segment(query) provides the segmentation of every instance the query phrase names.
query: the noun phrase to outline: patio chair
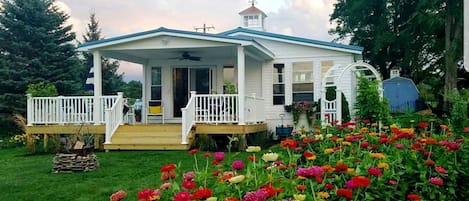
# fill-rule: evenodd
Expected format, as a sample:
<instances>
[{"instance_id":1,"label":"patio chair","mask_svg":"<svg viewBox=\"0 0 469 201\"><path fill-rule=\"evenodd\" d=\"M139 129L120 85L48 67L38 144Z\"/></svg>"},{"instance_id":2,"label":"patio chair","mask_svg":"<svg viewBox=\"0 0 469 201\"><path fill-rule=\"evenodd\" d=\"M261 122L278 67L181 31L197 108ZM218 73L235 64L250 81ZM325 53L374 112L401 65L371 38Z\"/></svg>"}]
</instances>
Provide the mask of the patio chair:
<instances>
[{"instance_id":1,"label":"patio chair","mask_svg":"<svg viewBox=\"0 0 469 201\"><path fill-rule=\"evenodd\" d=\"M162 105L161 102L150 101L149 103L149 107L147 115L148 117L153 116L161 116L162 124L164 124L164 110Z\"/></svg>"}]
</instances>

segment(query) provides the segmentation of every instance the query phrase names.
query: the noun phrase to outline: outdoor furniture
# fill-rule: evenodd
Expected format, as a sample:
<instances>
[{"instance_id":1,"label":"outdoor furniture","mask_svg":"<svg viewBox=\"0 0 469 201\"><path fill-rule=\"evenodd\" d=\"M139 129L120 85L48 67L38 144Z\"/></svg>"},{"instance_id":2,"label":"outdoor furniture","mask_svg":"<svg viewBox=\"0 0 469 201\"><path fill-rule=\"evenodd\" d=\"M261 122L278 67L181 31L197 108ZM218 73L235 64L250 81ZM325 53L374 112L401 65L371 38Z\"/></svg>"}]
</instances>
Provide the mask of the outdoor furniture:
<instances>
[{"instance_id":1,"label":"outdoor furniture","mask_svg":"<svg viewBox=\"0 0 469 201\"><path fill-rule=\"evenodd\" d=\"M147 115L148 117L153 116L161 116L162 124L164 124L164 110L162 105L161 102L149 101L149 107Z\"/></svg>"}]
</instances>

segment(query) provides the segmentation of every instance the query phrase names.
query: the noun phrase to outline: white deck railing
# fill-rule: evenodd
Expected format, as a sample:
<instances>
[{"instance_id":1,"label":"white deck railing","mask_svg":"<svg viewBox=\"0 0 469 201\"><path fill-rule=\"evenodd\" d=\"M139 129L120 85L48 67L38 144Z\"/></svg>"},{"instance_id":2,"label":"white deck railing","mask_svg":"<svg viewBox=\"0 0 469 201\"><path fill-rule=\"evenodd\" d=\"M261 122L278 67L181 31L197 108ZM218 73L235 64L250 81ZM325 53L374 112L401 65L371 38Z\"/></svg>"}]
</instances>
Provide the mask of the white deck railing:
<instances>
[{"instance_id":1,"label":"white deck railing","mask_svg":"<svg viewBox=\"0 0 469 201\"><path fill-rule=\"evenodd\" d=\"M261 122L265 121L264 104L264 99L259 97L256 97L254 93L250 96L246 96L245 99L245 119L246 123L254 123Z\"/></svg>"},{"instance_id":2,"label":"white deck railing","mask_svg":"<svg viewBox=\"0 0 469 201\"><path fill-rule=\"evenodd\" d=\"M191 96L186 106L186 107L181 109L182 113L182 135L181 144L188 144L188 136L192 128L195 124L196 116L196 101L195 92L191 91Z\"/></svg>"},{"instance_id":3,"label":"white deck railing","mask_svg":"<svg viewBox=\"0 0 469 201\"><path fill-rule=\"evenodd\" d=\"M106 125L105 130L105 144L109 144L111 143L111 139L113 135L117 129L123 122L123 93L119 92L117 98L115 102L112 106L111 108L105 110Z\"/></svg>"},{"instance_id":4,"label":"white deck railing","mask_svg":"<svg viewBox=\"0 0 469 201\"><path fill-rule=\"evenodd\" d=\"M94 96L71 96L67 97L63 96L53 97L33 97L28 94L27 105L27 117L28 125L39 124L71 124L92 123L96 123L93 116L94 104ZM118 96L103 96L99 99L102 108L99 123L105 123L104 110L112 107Z\"/></svg>"},{"instance_id":5,"label":"white deck railing","mask_svg":"<svg viewBox=\"0 0 469 201\"><path fill-rule=\"evenodd\" d=\"M337 101L335 100L331 101L325 100L324 103L325 108L323 110L321 107L321 114L324 118L325 117L325 123L330 123L336 120L337 118ZM324 116L328 115L328 117L326 117Z\"/></svg>"},{"instance_id":6,"label":"white deck railing","mask_svg":"<svg viewBox=\"0 0 469 201\"><path fill-rule=\"evenodd\" d=\"M202 94L200 95L195 95L196 99L195 100L195 121L198 123L237 123L239 118L238 107L238 94Z\"/></svg>"}]
</instances>

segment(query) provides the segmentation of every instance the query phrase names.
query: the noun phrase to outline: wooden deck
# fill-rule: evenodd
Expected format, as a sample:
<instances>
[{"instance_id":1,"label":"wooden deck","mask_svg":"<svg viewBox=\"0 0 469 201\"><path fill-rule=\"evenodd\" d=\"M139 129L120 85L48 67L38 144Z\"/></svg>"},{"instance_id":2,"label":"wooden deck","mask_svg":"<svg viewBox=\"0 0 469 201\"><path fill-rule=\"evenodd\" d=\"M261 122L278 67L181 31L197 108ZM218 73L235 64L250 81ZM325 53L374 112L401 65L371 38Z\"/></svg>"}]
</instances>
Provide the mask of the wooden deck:
<instances>
[{"instance_id":1,"label":"wooden deck","mask_svg":"<svg viewBox=\"0 0 469 201\"><path fill-rule=\"evenodd\" d=\"M93 134L95 137L95 147L108 150L188 150L195 138L195 135L200 134L223 135L244 135L267 131L267 125L264 123L261 124L246 125L228 124L219 124L215 125L209 124L197 124L193 129L191 135L189 135L189 144L185 145L181 143L182 134L181 133L181 124L147 124L125 125L120 126L112 137L111 144L102 144L105 133L105 125L36 125L27 127L26 132L28 134L44 135L45 145L49 135L68 134Z\"/></svg>"}]
</instances>

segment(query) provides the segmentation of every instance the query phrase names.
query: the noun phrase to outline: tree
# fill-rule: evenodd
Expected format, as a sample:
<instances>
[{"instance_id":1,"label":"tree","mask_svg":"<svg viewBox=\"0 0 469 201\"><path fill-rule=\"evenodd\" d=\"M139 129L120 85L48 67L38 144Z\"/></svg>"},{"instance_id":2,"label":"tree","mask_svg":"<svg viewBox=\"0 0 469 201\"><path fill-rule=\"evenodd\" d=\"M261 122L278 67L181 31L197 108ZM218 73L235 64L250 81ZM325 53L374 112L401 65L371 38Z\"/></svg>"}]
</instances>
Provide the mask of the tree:
<instances>
[{"instance_id":1,"label":"tree","mask_svg":"<svg viewBox=\"0 0 469 201\"><path fill-rule=\"evenodd\" d=\"M17 0L13 1L3 0L1 2L3 8L0 12L0 77L2 81L0 84L0 111L1 119L5 121L9 121L13 114L25 114L26 106L25 92L29 83L34 83L43 82L52 84L57 87L59 94L65 95L76 94L80 87L80 82L77 69L79 69L79 61L75 54L75 46L71 43L75 38L75 34L71 31L72 27L63 23L70 17L62 12L54 5L52 0ZM12 130L4 129L4 123L11 125L10 123L0 122L0 129L7 133Z\"/></svg>"},{"instance_id":2,"label":"tree","mask_svg":"<svg viewBox=\"0 0 469 201\"><path fill-rule=\"evenodd\" d=\"M142 97L142 83L139 81L133 80L129 82L128 82L125 86L123 90L124 94L126 95L126 97L134 99L141 99Z\"/></svg>"},{"instance_id":3,"label":"tree","mask_svg":"<svg viewBox=\"0 0 469 201\"><path fill-rule=\"evenodd\" d=\"M117 71L119 67L119 61L112 61L107 58L103 57L102 60L102 78L103 94L116 94L124 89L125 83L123 80L123 74L119 74ZM90 15L90 21L87 25L87 33L83 34L83 38L84 42L89 42L104 39L101 35L101 30L99 27L99 22L96 17L95 12ZM86 70L82 71L83 85L84 87L84 81L86 80L86 76L88 72L89 67L93 65L93 55L87 52L83 52L83 55L85 58L86 63L85 68Z\"/></svg>"},{"instance_id":4,"label":"tree","mask_svg":"<svg viewBox=\"0 0 469 201\"><path fill-rule=\"evenodd\" d=\"M432 85L435 93L444 86L444 94L440 97L448 97L449 92L456 87L456 70L458 58L462 58L462 0L433 0L423 1L411 0L407 1L397 0L377 0L373 1L361 0L339 0L335 5L334 11L329 20L338 24L330 32L338 35L338 39L349 38L351 44L363 46L365 48L364 57L370 64L377 66L384 77L388 77L388 68L396 65L400 67L404 76L411 77L416 83L425 82ZM436 77L439 82L428 83L427 78Z\"/></svg>"}]
</instances>

